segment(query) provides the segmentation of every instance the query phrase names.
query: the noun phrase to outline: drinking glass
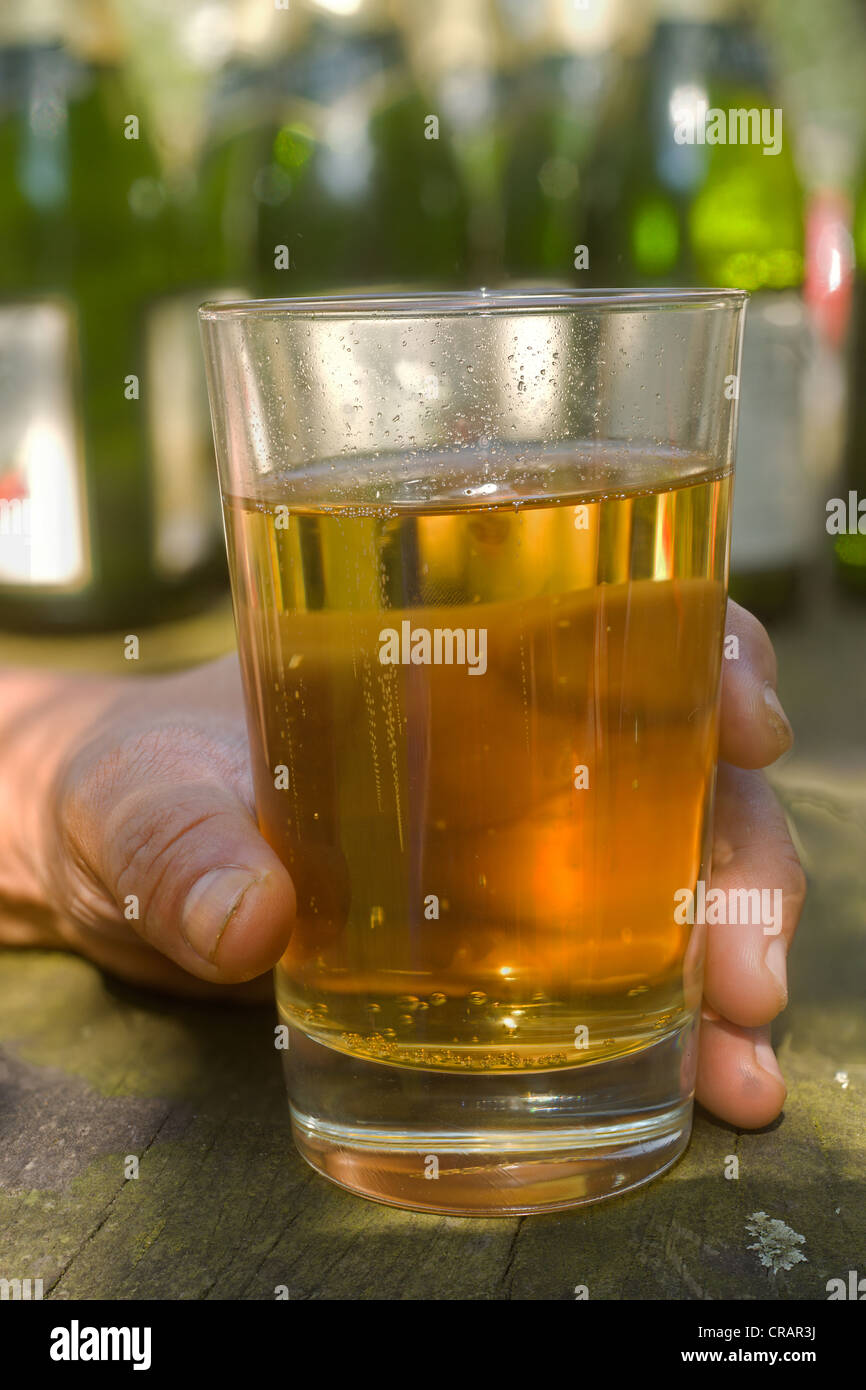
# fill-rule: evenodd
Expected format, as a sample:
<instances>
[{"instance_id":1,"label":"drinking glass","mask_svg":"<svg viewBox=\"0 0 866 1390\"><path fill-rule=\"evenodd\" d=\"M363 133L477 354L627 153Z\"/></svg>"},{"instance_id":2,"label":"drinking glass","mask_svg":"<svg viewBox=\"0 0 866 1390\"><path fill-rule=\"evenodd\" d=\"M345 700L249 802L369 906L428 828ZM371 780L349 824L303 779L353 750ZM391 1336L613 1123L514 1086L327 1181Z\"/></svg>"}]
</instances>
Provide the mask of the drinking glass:
<instances>
[{"instance_id":1,"label":"drinking glass","mask_svg":"<svg viewBox=\"0 0 866 1390\"><path fill-rule=\"evenodd\" d=\"M656 1176L682 1153L690 1134L703 954L703 926L682 921L682 898L708 874L744 293L731 290L487 292L283 300L210 304L200 310L260 828L293 877L297 923L275 975L294 1138L303 1157L335 1183L385 1203L441 1212L492 1215L555 1209L610 1196Z\"/></svg>"}]
</instances>

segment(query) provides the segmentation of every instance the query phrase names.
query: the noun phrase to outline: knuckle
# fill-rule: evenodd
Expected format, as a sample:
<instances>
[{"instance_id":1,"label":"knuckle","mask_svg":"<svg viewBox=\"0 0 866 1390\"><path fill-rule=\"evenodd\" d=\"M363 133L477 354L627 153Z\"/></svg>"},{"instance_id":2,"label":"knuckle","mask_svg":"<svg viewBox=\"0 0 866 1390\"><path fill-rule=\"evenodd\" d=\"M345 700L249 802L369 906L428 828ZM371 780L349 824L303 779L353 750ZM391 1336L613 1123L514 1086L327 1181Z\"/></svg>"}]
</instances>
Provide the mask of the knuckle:
<instances>
[{"instance_id":1,"label":"knuckle","mask_svg":"<svg viewBox=\"0 0 866 1390\"><path fill-rule=\"evenodd\" d=\"M772 642L766 628L758 618L748 610L729 600L727 614L726 631L737 635L742 645L746 663L759 671L775 683L777 668L776 657ZM728 663L732 667L736 667L739 663ZM732 674L736 675L735 669Z\"/></svg>"},{"instance_id":2,"label":"knuckle","mask_svg":"<svg viewBox=\"0 0 866 1390\"><path fill-rule=\"evenodd\" d=\"M134 893L138 898L142 917L146 916L158 895L165 875L170 869L174 878L182 876L185 861L193 849L193 833L225 814L224 809L203 804L200 784L173 787L171 804L167 805L163 792L132 793L119 804L107 827L107 834L110 874L120 899Z\"/></svg>"},{"instance_id":3,"label":"knuckle","mask_svg":"<svg viewBox=\"0 0 866 1390\"><path fill-rule=\"evenodd\" d=\"M215 735L215 731L180 721L170 721L126 730L114 735L101 735L78 751L63 769L60 777L59 794L64 822L77 829L95 821L101 824L117 803L151 784L192 782L229 783L241 790L248 778L245 746L235 732L231 739Z\"/></svg>"},{"instance_id":4,"label":"knuckle","mask_svg":"<svg viewBox=\"0 0 866 1390\"><path fill-rule=\"evenodd\" d=\"M130 895L138 897L139 926L183 877L185 863L193 858L197 827L224 817L234 797L249 811L253 803L245 741L236 734L175 720L104 732L80 749L62 770L54 803L56 841L60 850L53 872L61 898L81 900L78 915L89 921L97 904L99 915L119 910Z\"/></svg>"}]
</instances>

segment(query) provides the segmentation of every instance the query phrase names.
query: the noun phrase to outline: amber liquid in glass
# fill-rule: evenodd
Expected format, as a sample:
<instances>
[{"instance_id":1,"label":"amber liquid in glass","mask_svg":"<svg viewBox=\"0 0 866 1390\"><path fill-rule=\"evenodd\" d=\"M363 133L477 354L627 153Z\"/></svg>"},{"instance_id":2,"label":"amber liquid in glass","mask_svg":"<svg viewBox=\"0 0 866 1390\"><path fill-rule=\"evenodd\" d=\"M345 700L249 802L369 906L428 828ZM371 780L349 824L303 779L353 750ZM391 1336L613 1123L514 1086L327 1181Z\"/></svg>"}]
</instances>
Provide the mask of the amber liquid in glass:
<instances>
[{"instance_id":1,"label":"amber liquid in glass","mask_svg":"<svg viewBox=\"0 0 866 1390\"><path fill-rule=\"evenodd\" d=\"M343 461L269 477L255 498L227 498L226 518L261 831L291 871L299 902L296 930L276 973L279 1014L299 1035L388 1080L394 1070L450 1075L456 1092L487 1072L536 1076L624 1057L683 1030L696 1006L700 958L689 927L674 920L675 894L703 876L717 739L717 702L724 617L730 475L701 457L575 444L549 452L523 451ZM317 1087L347 1085L326 1059Z\"/></svg>"}]
</instances>

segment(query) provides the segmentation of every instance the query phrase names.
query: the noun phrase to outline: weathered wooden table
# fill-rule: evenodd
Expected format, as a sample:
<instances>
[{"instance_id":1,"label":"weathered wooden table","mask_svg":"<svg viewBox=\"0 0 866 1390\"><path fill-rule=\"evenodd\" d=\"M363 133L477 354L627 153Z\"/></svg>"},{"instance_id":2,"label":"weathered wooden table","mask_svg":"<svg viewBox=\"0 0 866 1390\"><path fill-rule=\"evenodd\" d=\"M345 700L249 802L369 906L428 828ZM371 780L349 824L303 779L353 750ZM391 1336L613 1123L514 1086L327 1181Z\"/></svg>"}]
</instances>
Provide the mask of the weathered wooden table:
<instances>
[{"instance_id":1,"label":"weathered wooden table","mask_svg":"<svg viewBox=\"0 0 866 1390\"><path fill-rule=\"evenodd\" d=\"M774 632L780 657L781 693L799 737L797 747L774 773L809 874L812 891L790 963L791 1003L774 1030L790 1092L782 1119L762 1133L741 1133L699 1111L691 1146L680 1164L651 1186L598 1206L561 1214L515 1219L442 1218L379 1207L335 1188L305 1166L292 1147L271 1011L176 1002L119 984L80 959L54 952L0 951L0 1278L42 1278L45 1298L272 1299L279 1284L295 1299L573 1299L576 1285L587 1285L591 1299L826 1299L827 1280L866 1272L866 737L866 607L847 606L819 583L802 618ZM144 635L141 663L152 668L224 652L234 640L226 607L195 623ZM0 659L124 668L119 637L45 643L5 640ZM782 1220L805 1237L804 1261L774 1274L761 1264L745 1224L756 1210ZM739 1157L739 1179L723 1176L731 1154ZM126 1178L128 1155L140 1158L139 1178Z\"/></svg>"}]
</instances>

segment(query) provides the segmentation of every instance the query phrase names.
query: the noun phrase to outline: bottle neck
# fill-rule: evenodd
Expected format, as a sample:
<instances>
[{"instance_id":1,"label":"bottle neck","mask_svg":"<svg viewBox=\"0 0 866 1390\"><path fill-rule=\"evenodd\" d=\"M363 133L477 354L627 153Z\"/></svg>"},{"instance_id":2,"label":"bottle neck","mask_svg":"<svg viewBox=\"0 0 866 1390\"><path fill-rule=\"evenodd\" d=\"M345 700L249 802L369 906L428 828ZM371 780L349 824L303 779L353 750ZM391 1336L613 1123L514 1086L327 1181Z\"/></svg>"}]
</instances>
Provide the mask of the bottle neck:
<instances>
[{"instance_id":1,"label":"bottle neck","mask_svg":"<svg viewBox=\"0 0 866 1390\"><path fill-rule=\"evenodd\" d=\"M737 23L746 20L747 10L743 0L656 0L654 7L654 14L657 24L665 21L705 23L732 22Z\"/></svg>"},{"instance_id":2,"label":"bottle neck","mask_svg":"<svg viewBox=\"0 0 866 1390\"><path fill-rule=\"evenodd\" d=\"M0 10L0 46L7 48L49 47L62 44L65 33L64 12L61 0L3 0Z\"/></svg>"},{"instance_id":3,"label":"bottle neck","mask_svg":"<svg viewBox=\"0 0 866 1390\"><path fill-rule=\"evenodd\" d=\"M290 92L316 103L328 104L363 86L370 81L401 65L403 57L401 38L395 29L349 27L316 18L311 25L301 50L287 54L277 62L278 84L282 92Z\"/></svg>"},{"instance_id":4,"label":"bottle neck","mask_svg":"<svg viewBox=\"0 0 866 1390\"><path fill-rule=\"evenodd\" d=\"M125 44L122 32L106 0L0 0L0 48L23 50L66 48L84 62L103 66L121 64L125 55Z\"/></svg>"},{"instance_id":5,"label":"bottle neck","mask_svg":"<svg viewBox=\"0 0 866 1390\"><path fill-rule=\"evenodd\" d=\"M769 94L772 86L771 73L765 46L750 27L733 20L694 21L665 19L660 22L655 32L650 55L650 68L655 85L673 84L679 86L692 82L721 84L748 88Z\"/></svg>"}]
</instances>

